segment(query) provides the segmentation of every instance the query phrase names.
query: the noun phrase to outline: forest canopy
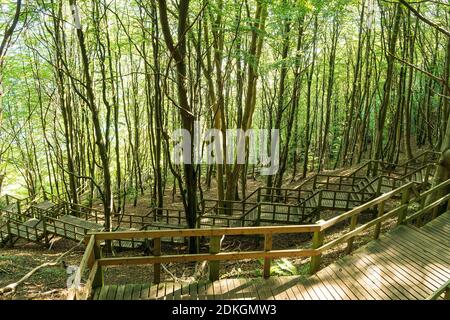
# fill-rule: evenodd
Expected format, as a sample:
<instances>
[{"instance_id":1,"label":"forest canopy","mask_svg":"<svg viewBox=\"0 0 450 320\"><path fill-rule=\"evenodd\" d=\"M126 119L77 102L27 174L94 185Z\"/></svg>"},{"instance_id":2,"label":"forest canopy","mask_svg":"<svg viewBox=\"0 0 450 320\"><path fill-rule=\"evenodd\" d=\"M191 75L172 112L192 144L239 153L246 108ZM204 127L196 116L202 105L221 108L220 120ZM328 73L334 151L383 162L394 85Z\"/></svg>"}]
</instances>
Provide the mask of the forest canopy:
<instances>
[{"instance_id":1,"label":"forest canopy","mask_svg":"<svg viewBox=\"0 0 450 320\"><path fill-rule=\"evenodd\" d=\"M252 166L233 163L213 165L173 164L170 155L175 143L169 134L182 127L192 133L194 121L201 121L203 128L230 129L270 128L280 131L280 166L276 175L265 177L267 186L281 187L286 179L297 176L305 177L307 173L357 164L364 159L374 158L392 162L410 158L421 148L441 150L449 143L445 137L449 114L449 81L450 66L449 5L447 1L319 0L194 0L188 1L124 0L70 1L47 0L21 1L1 0L0 28L1 32L0 69L1 92L0 113L0 192L27 195L50 193L77 203L80 190L88 190L90 205L94 199L101 199L106 214L123 211L123 202L145 193L153 206L163 207L165 191L173 187L180 195L191 226L195 226L195 213L203 188L217 188L217 199L234 200L245 196L248 172L258 170ZM226 142L217 152L225 152Z\"/></svg>"}]
</instances>

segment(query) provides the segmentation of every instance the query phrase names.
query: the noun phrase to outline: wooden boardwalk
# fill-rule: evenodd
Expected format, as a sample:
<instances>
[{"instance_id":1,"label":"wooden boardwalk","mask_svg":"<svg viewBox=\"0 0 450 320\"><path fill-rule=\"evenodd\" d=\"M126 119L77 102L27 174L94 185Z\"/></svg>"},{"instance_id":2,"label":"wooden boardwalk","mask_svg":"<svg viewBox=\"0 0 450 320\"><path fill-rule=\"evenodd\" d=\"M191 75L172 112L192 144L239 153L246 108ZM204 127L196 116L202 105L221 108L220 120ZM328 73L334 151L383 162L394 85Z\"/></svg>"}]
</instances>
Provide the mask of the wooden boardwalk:
<instances>
[{"instance_id":1,"label":"wooden boardwalk","mask_svg":"<svg viewBox=\"0 0 450 320\"><path fill-rule=\"evenodd\" d=\"M173 300L231 299L292 300L404 300L425 299L450 279L450 210L419 229L411 226L400 226L332 264L308 278L298 276L284 277L275 277L267 279L223 279L215 282L203 281L191 283L132 284L122 285L107 285L95 290L92 299L109 300L152 299Z\"/></svg>"}]
</instances>

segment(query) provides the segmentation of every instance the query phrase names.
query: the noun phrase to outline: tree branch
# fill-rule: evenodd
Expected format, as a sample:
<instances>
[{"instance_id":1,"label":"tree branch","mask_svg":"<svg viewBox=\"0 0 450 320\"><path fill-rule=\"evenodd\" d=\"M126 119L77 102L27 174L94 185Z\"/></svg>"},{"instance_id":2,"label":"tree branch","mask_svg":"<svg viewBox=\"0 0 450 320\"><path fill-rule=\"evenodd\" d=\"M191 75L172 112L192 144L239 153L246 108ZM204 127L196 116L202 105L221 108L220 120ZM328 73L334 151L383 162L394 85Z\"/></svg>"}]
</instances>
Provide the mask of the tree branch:
<instances>
[{"instance_id":1,"label":"tree branch","mask_svg":"<svg viewBox=\"0 0 450 320\"><path fill-rule=\"evenodd\" d=\"M409 9L415 16L424 22L433 27L442 33L450 37L450 31L447 30L442 27L441 27L432 21L426 18L421 14L405 0L399 0L399 2Z\"/></svg>"}]
</instances>

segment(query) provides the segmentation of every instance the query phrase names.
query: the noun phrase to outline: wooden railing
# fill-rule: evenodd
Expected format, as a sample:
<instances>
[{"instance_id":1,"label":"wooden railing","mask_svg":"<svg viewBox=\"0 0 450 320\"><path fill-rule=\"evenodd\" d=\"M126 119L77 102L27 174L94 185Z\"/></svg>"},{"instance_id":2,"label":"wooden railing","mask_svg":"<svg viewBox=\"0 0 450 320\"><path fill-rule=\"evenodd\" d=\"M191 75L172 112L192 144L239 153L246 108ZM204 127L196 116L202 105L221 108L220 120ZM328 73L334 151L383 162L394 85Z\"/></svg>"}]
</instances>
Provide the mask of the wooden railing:
<instances>
[{"instance_id":1,"label":"wooden railing","mask_svg":"<svg viewBox=\"0 0 450 320\"><path fill-rule=\"evenodd\" d=\"M319 174L314 176L312 188L313 190L322 188L332 190L330 189L337 190L353 190L358 184L367 180L365 177L353 176L336 175L326 174Z\"/></svg>"},{"instance_id":2,"label":"wooden railing","mask_svg":"<svg viewBox=\"0 0 450 320\"><path fill-rule=\"evenodd\" d=\"M396 218L398 224L405 224L418 219L429 213L433 215L438 208L445 203L450 210L450 193L427 205L423 199L432 193L444 190L450 185L450 179L421 194L417 193L416 184L412 182L402 186L334 218L314 224L285 226L226 228L195 229L149 231L109 232L91 233L86 239L87 247L75 279L81 280L81 276L85 270L89 269L88 279L85 286L74 288L77 299L89 296L93 286L101 286L103 282L103 267L108 266L133 265L143 265L150 264L154 265L154 283L160 283L160 270L161 263L175 263L209 261L210 265L210 280L217 280L219 276L219 261L251 259L264 259L263 273L264 277L270 277L271 260L284 257L311 257L310 266L310 272L314 273L319 269L322 254L343 242L347 242L346 253L351 252L354 238L370 228L374 228L373 233L373 239L379 238L382 223L389 219ZM116 240L119 239L153 239L153 256L116 257L101 257L100 242L107 240ZM209 253L165 255L161 253L161 237L204 237L209 238ZM225 236L244 236L242 235L264 236L264 249L257 251L233 252L220 252L221 239ZM312 243L310 248L273 250L273 236L277 234L292 234L304 233L313 235ZM350 220L350 226L348 231L337 238L325 243L325 231L346 220ZM371 208L376 208L378 212L377 217L366 223L358 226L358 218L360 214ZM401 204L388 212L384 212L386 202L399 194L401 195ZM419 203L419 210L408 216L408 207L415 202Z\"/></svg>"},{"instance_id":3,"label":"wooden railing","mask_svg":"<svg viewBox=\"0 0 450 320\"><path fill-rule=\"evenodd\" d=\"M44 233L35 227L24 225L22 221L17 220L13 217L7 217L6 224L5 222L7 232L9 236L10 245L12 245L12 236L18 236L21 238L31 242L39 242L44 235ZM4 235L1 236L4 237Z\"/></svg>"},{"instance_id":4,"label":"wooden railing","mask_svg":"<svg viewBox=\"0 0 450 320\"><path fill-rule=\"evenodd\" d=\"M197 222L197 227L201 228L206 227L212 227L219 226L223 227L240 226L252 226L258 223L260 212L260 208L259 204L253 202L231 201L223 201L206 199L203 201L202 211L198 213Z\"/></svg>"},{"instance_id":5,"label":"wooden railing","mask_svg":"<svg viewBox=\"0 0 450 320\"><path fill-rule=\"evenodd\" d=\"M434 162L435 161L440 157L441 153L436 151L430 150L426 150L417 155L411 159L406 161L407 164L421 163L423 165L422 166L430 162Z\"/></svg>"},{"instance_id":6,"label":"wooden railing","mask_svg":"<svg viewBox=\"0 0 450 320\"><path fill-rule=\"evenodd\" d=\"M46 216L42 218L43 225L46 245L49 242L47 237L49 233L58 235L70 240L78 241L85 236L88 230L74 223L66 221L58 220L58 219Z\"/></svg>"},{"instance_id":7,"label":"wooden railing","mask_svg":"<svg viewBox=\"0 0 450 320\"><path fill-rule=\"evenodd\" d=\"M399 164L378 160L369 160L356 169L350 176L355 176L366 170L366 172L362 175L368 176L372 175L373 176L379 175L381 173L390 176L397 171L399 174L406 175L412 171L416 170L417 163L419 163L423 166L434 160L438 158L441 153L430 150L427 150L417 155L411 159Z\"/></svg>"},{"instance_id":8,"label":"wooden railing","mask_svg":"<svg viewBox=\"0 0 450 320\"><path fill-rule=\"evenodd\" d=\"M17 210L17 213L21 213L28 209L28 207L32 202L34 198L30 196L24 198L20 198L13 195L8 194L4 194L0 199L0 203L2 203L7 206L8 206L14 203Z\"/></svg>"},{"instance_id":9,"label":"wooden railing","mask_svg":"<svg viewBox=\"0 0 450 320\"><path fill-rule=\"evenodd\" d=\"M428 183L430 179L434 174L436 169L436 164L432 163L430 164L426 164L401 177L402 180L406 182L412 181L414 176L417 174L421 174L424 181L422 183L426 186Z\"/></svg>"}]
</instances>

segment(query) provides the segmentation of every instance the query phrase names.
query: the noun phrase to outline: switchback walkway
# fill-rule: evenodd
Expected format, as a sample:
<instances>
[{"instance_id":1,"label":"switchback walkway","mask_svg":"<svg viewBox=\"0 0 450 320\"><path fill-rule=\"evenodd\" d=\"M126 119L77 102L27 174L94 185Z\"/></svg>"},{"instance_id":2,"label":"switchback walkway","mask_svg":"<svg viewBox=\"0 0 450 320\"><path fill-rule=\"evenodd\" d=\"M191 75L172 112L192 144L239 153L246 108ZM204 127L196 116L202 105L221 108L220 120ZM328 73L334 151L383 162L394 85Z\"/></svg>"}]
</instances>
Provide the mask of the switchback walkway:
<instances>
[{"instance_id":1,"label":"switchback walkway","mask_svg":"<svg viewBox=\"0 0 450 320\"><path fill-rule=\"evenodd\" d=\"M208 299L231 299L322 300L354 300L359 299L382 300L426 299L450 279L450 210L420 228L402 225L359 249L321 270L313 276L307 278L298 276L284 277L275 277L267 279L224 279L213 282L208 281L182 284L170 282L158 284L144 284L108 285L94 290L93 299L123 300L130 299L197 300Z\"/></svg>"}]
</instances>

